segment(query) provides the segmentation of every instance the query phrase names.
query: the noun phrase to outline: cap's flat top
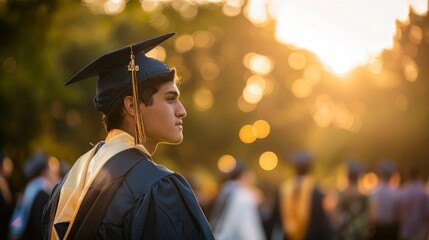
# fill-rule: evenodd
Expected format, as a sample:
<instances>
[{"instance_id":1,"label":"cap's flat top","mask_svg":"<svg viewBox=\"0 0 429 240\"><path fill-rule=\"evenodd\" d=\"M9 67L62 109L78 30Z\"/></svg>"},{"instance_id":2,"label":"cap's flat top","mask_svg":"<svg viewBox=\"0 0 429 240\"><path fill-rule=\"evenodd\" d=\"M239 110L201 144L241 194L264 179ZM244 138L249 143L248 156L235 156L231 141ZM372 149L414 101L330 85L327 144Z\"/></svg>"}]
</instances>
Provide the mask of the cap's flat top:
<instances>
[{"instance_id":1,"label":"cap's flat top","mask_svg":"<svg viewBox=\"0 0 429 240\"><path fill-rule=\"evenodd\" d=\"M65 85L77 82L99 75L99 73L108 71L110 69L114 69L118 66L126 64L130 61L130 53L132 48L133 53L137 54L141 52L146 53L148 52L175 34L174 32L158 36L136 43L130 45L113 51L105 54L90 63L78 72L65 83Z\"/></svg>"}]
</instances>

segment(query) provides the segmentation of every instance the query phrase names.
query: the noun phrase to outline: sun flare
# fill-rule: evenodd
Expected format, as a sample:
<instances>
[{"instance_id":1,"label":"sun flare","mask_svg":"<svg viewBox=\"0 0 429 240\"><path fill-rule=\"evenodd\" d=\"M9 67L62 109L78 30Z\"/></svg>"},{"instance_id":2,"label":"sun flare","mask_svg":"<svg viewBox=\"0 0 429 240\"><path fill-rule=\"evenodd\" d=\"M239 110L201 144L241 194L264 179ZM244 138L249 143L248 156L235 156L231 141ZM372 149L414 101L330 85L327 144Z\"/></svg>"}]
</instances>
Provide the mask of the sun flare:
<instances>
[{"instance_id":1,"label":"sun flare","mask_svg":"<svg viewBox=\"0 0 429 240\"><path fill-rule=\"evenodd\" d=\"M409 23L410 12L422 16L428 15L428 0L422 0L323 0L223 0L188 0L184 1L164 0L140 0L142 9L147 12L155 12L165 4L169 4L185 18L191 19L199 14L194 5L206 5L210 3L222 5L222 13L227 16L234 17L241 13L256 26L265 27L273 19L275 23L275 37L279 42L302 49L306 50L316 55L325 66L327 71L331 71L339 75L343 75L358 66L374 63L383 51L394 47L394 41L397 34L397 23L401 22L405 24ZM121 0L81 0L84 4L96 14L102 13L112 15L122 12L127 1ZM176 51L183 53L189 51L195 46L191 35L183 35L176 42ZM165 28L169 20L160 14L151 24L161 28Z\"/></svg>"},{"instance_id":2,"label":"sun flare","mask_svg":"<svg viewBox=\"0 0 429 240\"><path fill-rule=\"evenodd\" d=\"M275 3L277 11L275 15L276 23L276 37L278 41L300 48L305 49L315 54L326 66L330 70L340 75L345 74L355 67L366 64L374 60L382 51L393 47L393 39L396 33L396 21L407 22L410 9L420 15L427 14L428 5L427 0L404 1L396 1L382 0L378 1L364 0L327 0L323 1L313 0L283 0Z\"/></svg>"}]
</instances>

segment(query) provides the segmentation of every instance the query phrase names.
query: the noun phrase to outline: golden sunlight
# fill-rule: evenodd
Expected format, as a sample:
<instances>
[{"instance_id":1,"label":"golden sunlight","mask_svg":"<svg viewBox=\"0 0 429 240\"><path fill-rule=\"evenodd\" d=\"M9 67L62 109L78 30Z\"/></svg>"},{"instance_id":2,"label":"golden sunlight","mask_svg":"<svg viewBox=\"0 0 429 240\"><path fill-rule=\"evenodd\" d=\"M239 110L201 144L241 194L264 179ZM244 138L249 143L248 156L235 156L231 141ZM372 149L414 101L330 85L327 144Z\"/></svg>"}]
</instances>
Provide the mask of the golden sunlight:
<instances>
[{"instance_id":1,"label":"golden sunlight","mask_svg":"<svg viewBox=\"0 0 429 240\"><path fill-rule=\"evenodd\" d=\"M208 89L204 88L200 88L196 90L193 95L193 101L198 110L204 111L207 110L211 108L214 102L214 98L212 92Z\"/></svg>"},{"instance_id":2,"label":"golden sunlight","mask_svg":"<svg viewBox=\"0 0 429 240\"><path fill-rule=\"evenodd\" d=\"M226 173L231 172L236 166L236 161L234 157L230 155L222 155L218 160L217 164L218 168L221 172Z\"/></svg>"},{"instance_id":3,"label":"golden sunlight","mask_svg":"<svg viewBox=\"0 0 429 240\"><path fill-rule=\"evenodd\" d=\"M254 84L249 84L251 85L246 85L246 86L243 90L243 95L242 93L244 100L252 104L256 104L257 103L262 99L264 90L259 86Z\"/></svg>"},{"instance_id":4,"label":"golden sunlight","mask_svg":"<svg viewBox=\"0 0 429 240\"><path fill-rule=\"evenodd\" d=\"M237 101L237 107L243 112L251 112L256 109L257 104L253 104L248 102L241 96L240 97Z\"/></svg>"},{"instance_id":5,"label":"golden sunlight","mask_svg":"<svg viewBox=\"0 0 429 240\"><path fill-rule=\"evenodd\" d=\"M268 122L264 120L261 119L254 122L253 126L255 127L257 133L256 136L257 138L261 139L265 138L269 135L270 131L270 126Z\"/></svg>"},{"instance_id":6,"label":"golden sunlight","mask_svg":"<svg viewBox=\"0 0 429 240\"><path fill-rule=\"evenodd\" d=\"M428 15L428 0L380 0L376 1L366 0L327 0L323 1L315 0L284 0L280 1L266 0L190 0L184 1L162 0L140 0L141 8L147 12L154 12L168 4L184 18L191 19L198 15L198 5L216 4L221 5L223 14L232 17L242 14L256 26L265 27L271 22L275 21L275 36L278 41L314 53L321 61L327 69L339 75L344 75L356 67L363 65L368 65L371 71L378 74L381 70L382 62L377 60L383 50L395 47L395 37L402 33L397 32L397 23L401 22L408 25L410 12L421 16ZM127 1L121 0L81 0L94 14L101 14L116 15L123 11ZM259 56L254 66L247 67L257 74L265 74L270 72L273 66L271 60L263 56ZM175 43L176 51L182 54L189 51L195 46L192 37L188 35L178 36ZM406 79L413 82L417 78L418 72L414 63L409 61L404 61ZM151 25L159 29L164 29L169 25L168 18L160 12L150 21ZM303 55L290 56L289 63L293 69L303 69L307 63ZM414 27L410 32L408 37L414 45L420 43L423 33L418 27ZM413 45L409 45L407 49L413 49ZM296 62L290 63L293 58Z\"/></svg>"},{"instance_id":7,"label":"golden sunlight","mask_svg":"<svg viewBox=\"0 0 429 240\"><path fill-rule=\"evenodd\" d=\"M178 36L175 41L175 48L178 53L184 53L190 51L194 46L194 41L191 35L185 34Z\"/></svg>"},{"instance_id":8,"label":"golden sunlight","mask_svg":"<svg viewBox=\"0 0 429 240\"><path fill-rule=\"evenodd\" d=\"M242 127L239 132L239 137L242 142L245 143L249 144L254 142L256 140L257 136L257 130L253 125L247 124Z\"/></svg>"},{"instance_id":9,"label":"golden sunlight","mask_svg":"<svg viewBox=\"0 0 429 240\"><path fill-rule=\"evenodd\" d=\"M311 107L310 111L312 115L313 119L317 126L322 127L327 127L332 124L335 128L343 129L356 132L360 130L362 122L361 121L361 115L364 111L364 106L363 106L357 102L350 107L344 103L335 101L330 96L325 94L318 97L313 107Z\"/></svg>"},{"instance_id":10,"label":"golden sunlight","mask_svg":"<svg viewBox=\"0 0 429 240\"><path fill-rule=\"evenodd\" d=\"M276 167L278 163L278 159L277 155L273 152L269 151L262 153L259 159L259 164L262 169L268 171L272 170Z\"/></svg>"},{"instance_id":11,"label":"golden sunlight","mask_svg":"<svg viewBox=\"0 0 429 240\"><path fill-rule=\"evenodd\" d=\"M275 18L277 22L276 29L276 38L281 42L311 51L325 64L328 69L340 75L345 74L352 69L360 65L364 65L374 60L382 51L393 47L393 38L396 34L396 21L407 22L410 8L417 14L424 15L428 13L428 0L402 1L379 0L381 1L359 0L354 1L332 0L321 1L315 0L286 0L277 2ZM410 82L415 78L415 71L413 66L408 63ZM415 35L418 40L419 34L417 30Z\"/></svg>"},{"instance_id":12,"label":"golden sunlight","mask_svg":"<svg viewBox=\"0 0 429 240\"><path fill-rule=\"evenodd\" d=\"M273 69L273 63L271 59L269 57L251 52L251 53L246 54L243 59L243 62L244 66L251 70L253 73L258 74L263 76L269 74Z\"/></svg>"},{"instance_id":13,"label":"golden sunlight","mask_svg":"<svg viewBox=\"0 0 429 240\"><path fill-rule=\"evenodd\" d=\"M157 59L157 60L161 61L165 61L166 57L166 51L162 46L158 46L156 47L149 52L147 54L146 52L146 56Z\"/></svg>"}]
</instances>

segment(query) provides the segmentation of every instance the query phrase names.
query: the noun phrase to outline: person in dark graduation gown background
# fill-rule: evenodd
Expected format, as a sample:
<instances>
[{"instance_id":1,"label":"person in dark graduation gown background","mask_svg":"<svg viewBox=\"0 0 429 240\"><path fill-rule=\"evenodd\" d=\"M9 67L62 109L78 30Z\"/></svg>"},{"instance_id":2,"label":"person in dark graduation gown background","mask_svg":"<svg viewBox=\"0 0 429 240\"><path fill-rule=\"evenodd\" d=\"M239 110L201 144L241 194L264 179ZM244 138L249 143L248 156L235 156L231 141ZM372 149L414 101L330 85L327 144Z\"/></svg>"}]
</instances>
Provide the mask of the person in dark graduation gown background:
<instances>
[{"instance_id":1,"label":"person in dark graduation gown background","mask_svg":"<svg viewBox=\"0 0 429 240\"><path fill-rule=\"evenodd\" d=\"M180 175L154 162L152 156L159 143L178 144L183 140L183 119L187 113L179 99L180 93L178 89L174 70L162 62L144 55L149 51L173 35L169 33L146 40L105 54L88 65L71 78L65 85L76 82L98 75L98 80L94 102L97 109L102 112L103 122L107 132L107 137L78 159L64 179L56 186L44 211L43 221L46 239L214 239L212 232L188 182Z\"/></svg>"},{"instance_id":2,"label":"person in dark graduation gown background","mask_svg":"<svg viewBox=\"0 0 429 240\"><path fill-rule=\"evenodd\" d=\"M275 201L272 216L268 223L268 239L285 240L333 240L332 226L329 221L323 205L324 194L322 193L317 184L310 176L310 172L312 168L314 158L313 154L306 150L296 150L291 155L291 161L296 173L294 177L286 180L280 184Z\"/></svg>"}]
</instances>

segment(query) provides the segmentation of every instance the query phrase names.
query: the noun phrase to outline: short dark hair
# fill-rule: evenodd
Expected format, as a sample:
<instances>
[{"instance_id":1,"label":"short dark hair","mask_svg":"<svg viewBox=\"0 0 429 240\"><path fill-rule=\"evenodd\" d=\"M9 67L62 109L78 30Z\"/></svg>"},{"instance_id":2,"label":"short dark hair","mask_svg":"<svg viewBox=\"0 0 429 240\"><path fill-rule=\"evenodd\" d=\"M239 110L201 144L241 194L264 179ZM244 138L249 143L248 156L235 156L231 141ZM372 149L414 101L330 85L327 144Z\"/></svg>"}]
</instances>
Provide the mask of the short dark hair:
<instances>
[{"instance_id":1,"label":"short dark hair","mask_svg":"<svg viewBox=\"0 0 429 240\"><path fill-rule=\"evenodd\" d=\"M175 75L175 69L171 69L169 73L159 75L149 78L139 85L139 98L147 107L153 104L152 96L159 91L160 86L167 82L172 81L178 81ZM105 130L108 132L113 129L118 128L122 125L123 117L123 101L126 96L132 95L132 88L115 101L110 109L107 114L102 113L102 124Z\"/></svg>"}]
</instances>

